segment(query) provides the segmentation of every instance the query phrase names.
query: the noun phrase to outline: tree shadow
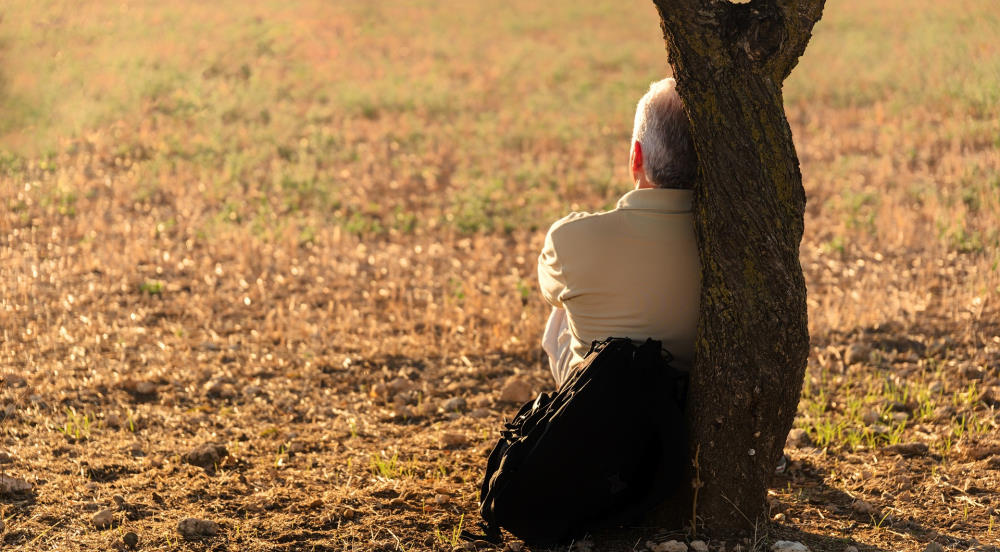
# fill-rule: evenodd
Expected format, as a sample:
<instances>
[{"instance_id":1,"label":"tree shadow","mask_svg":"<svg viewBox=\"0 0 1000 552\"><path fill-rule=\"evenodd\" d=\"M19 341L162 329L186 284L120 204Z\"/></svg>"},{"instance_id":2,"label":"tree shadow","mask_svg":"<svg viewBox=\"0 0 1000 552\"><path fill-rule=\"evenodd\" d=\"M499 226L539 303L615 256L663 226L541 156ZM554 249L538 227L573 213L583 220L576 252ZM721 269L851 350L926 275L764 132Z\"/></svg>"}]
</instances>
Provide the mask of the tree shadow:
<instances>
[{"instance_id":1,"label":"tree shadow","mask_svg":"<svg viewBox=\"0 0 1000 552\"><path fill-rule=\"evenodd\" d=\"M851 533L858 528L876 528L890 531L900 536L909 536L925 544L933 541L946 546L969 548L982 545L979 541L949 535L934 528L928 527L909 516L887 517L878 520L871 516L866 519L852 512L851 507L856 499L844 491L827 485L821 470L810 462L798 460L793 462L788 475L775 476L770 487L785 489L795 492L804 492L810 506L821 511L821 517L825 520L847 524L840 531L843 536L835 537L819 535L789 525L773 524L770 533L781 540L799 540L815 552L819 551L842 552L847 545L853 545L862 551L878 551L883 549L851 539Z\"/></svg>"}]
</instances>

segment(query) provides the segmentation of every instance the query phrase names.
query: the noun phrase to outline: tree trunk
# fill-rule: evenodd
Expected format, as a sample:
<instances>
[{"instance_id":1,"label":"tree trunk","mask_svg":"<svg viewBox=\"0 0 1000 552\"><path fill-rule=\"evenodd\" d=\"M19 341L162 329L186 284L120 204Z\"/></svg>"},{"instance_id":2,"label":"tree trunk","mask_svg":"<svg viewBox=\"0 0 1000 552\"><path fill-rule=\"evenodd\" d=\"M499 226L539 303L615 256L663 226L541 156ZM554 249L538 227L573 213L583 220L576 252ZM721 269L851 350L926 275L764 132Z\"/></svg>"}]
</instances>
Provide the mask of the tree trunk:
<instances>
[{"instance_id":1,"label":"tree trunk","mask_svg":"<svg viewBox=\"0 0 1000 552\"><path fill-rule=\"evenodd\" d=\"M821 16L824 0L753 0L746 5L717 0L653 0L659 12L670 61L690 122L700 168L694 196L695 223L702 264L701 320L689 400L692 460L697 451L698 471L692 470L692 488L654 515L655 522L666 527L690 523L696 507L697 523L713 534L747 534L766 519L765 495L797 409L809 347L805 284L799 260L805 201L797 156L783 106L781 85L806 47L814 24Z\"/></svg>"}]
</instances>

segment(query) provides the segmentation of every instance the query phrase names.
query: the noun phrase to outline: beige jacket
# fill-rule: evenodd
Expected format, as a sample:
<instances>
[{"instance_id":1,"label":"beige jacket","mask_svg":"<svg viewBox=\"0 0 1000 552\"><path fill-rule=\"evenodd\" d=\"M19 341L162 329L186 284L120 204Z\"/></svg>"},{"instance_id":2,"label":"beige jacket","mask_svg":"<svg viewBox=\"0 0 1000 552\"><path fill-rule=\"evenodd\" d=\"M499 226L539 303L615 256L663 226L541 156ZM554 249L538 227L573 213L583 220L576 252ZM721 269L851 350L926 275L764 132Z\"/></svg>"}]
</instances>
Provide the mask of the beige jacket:
<instances>
[{"instance_id":1,"label":"beige jacket","mask_svg":"<svg viewBox=\"0 0 1000 552\"><path fill-rule=\"evenodd\" d=\"M612 211L593 213L572 213L550 226L538 264L538 275L542 296L554 307L565 308L572 337L572 366L578 365L589 350L592 341L613 337L626 337L642 341L650 337L659 341L675 356L677 368L689 369L693 364L699 310L700 266L691 210L692 191L668 189L639 189L625 194Z\"/></svg>"}]
</instances>

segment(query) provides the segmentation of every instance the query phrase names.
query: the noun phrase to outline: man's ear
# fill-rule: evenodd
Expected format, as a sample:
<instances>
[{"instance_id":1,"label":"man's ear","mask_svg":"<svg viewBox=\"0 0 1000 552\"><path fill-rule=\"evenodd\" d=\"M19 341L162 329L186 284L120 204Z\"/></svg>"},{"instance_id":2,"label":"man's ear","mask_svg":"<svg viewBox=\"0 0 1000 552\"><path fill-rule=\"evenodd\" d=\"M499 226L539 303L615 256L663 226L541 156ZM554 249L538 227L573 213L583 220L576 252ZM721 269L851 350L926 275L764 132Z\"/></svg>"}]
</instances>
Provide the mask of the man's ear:
<instances>
[{"instance_id":1,"label":"man's ear","mask_svg":"<svg viewBox=\"0 0 1000 552\"><path fill-rule=\"evenodd\" d=\"M636 178L636 174L641 174L643 170L643 154L641 145L638 141L634 141L632 149L632 153L630 161L633 178Z\"/></svg>"}]
</instances>

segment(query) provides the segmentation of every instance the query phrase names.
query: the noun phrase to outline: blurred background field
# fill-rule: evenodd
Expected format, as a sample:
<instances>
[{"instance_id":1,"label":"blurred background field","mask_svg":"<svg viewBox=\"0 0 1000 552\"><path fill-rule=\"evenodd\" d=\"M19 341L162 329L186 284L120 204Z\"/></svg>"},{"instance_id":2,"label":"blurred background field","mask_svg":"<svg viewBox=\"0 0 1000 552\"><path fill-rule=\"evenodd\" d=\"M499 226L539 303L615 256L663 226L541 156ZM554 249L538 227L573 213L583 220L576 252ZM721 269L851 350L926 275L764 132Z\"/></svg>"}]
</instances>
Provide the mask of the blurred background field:
<instances>
[{"instance_id":1,"label":"blurred background field","mask_svg":"<svg viewBox=\"0 0 1000 552\"><path fill-rule=\"evenodd\" d=\"M273 461L303 436L341 435L343 443L305 448L313 462L338 464L335 474L312 480L318 493L344 490L325 501L361 510L371 484L446 488L450 505L328 520L310 544L339 548L443 547L461 512L471 513L480 460L475 446L506 410L495 401L503 378L514 374L545 385L538 340L547 313L535 284L534 262L547 226L570 210L608 209L628 187L625 166L635 102L649 83L669 73L655 10L647 1L553 2L362 1L140 2L6 0L0 10L0 361L5 426L0 447L15 453L14 474L34 483L32 502L4 497L5 544L30 549L112 542L118 536L89 529L87 519L49 488L73 489L86 480L104 485L72 500L105 501L109 486L125 485L154 512L148 490L185 472L173 455L193 440L232 443L242 432L253 438L241 456L204 485L304 466ZM844 505L844 524L825 526L808 499L789 491L787 525L875 546L911 549L933 532L996 544L995 502L965 489L932 508L924 504L946 473L985 469L972 487L996 480L1000 456L962 452L995 443L1000 382L1000 11L993 0L947 2L833 0L784 91L809 203L801 258L807 279L814 349L797 425L820 452L804 452L827 487L850 488L899 523L925 510L924 532L881 523ZM260 511L251 531L244 499L209 494L210 502L182 500L147 518L115 513L164 549L179 547L170 515L198 509L219 515L232 549L293 549L296 524L295 499ZM854 489L870 481L851 458L910 441L929 444L929 455L882 475L910 471L910 487ZM97 481L84 470L59 467L76 453L136 471L127 477ZM420 405L462 396L491 413L485 418L459 417ZM423 389L415 405L375 392L401 374ZM369 473L371 455L412 460L410 476ZM458 452L424 451L445 429L475 436ZM93 421L94 432L70 438L65 428L79 413ZM367 531L398 519L402 541ZM146 420L141 431L112 428L111 417ZM143 456L121 455L121 440L140 443ZM451 477L434 478L443 454ZM154 384L153 394L134 392L142 381Z\"/></svg>"}]
</instances>

